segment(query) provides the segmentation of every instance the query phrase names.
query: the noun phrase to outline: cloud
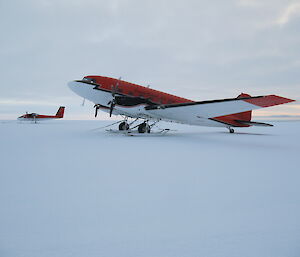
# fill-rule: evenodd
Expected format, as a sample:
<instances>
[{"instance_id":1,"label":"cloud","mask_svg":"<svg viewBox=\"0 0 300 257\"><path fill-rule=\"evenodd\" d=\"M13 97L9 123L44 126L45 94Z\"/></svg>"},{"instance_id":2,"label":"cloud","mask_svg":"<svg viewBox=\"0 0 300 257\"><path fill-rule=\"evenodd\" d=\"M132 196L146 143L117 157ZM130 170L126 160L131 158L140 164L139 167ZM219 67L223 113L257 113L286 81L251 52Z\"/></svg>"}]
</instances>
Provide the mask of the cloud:
<instances>
[{"instance_id":1,"label":"cloud","mask_svg":"<svg viewBox=\"0 0 300 257\"><path fill-rule=\"evenodd\" d=\"M287 7L285 8L280 16L276 21L277 24L281 26L285 25L286 24L293 18L297 16L300 16L300 3L292 3Z\"/></svg>"}]
</instances>

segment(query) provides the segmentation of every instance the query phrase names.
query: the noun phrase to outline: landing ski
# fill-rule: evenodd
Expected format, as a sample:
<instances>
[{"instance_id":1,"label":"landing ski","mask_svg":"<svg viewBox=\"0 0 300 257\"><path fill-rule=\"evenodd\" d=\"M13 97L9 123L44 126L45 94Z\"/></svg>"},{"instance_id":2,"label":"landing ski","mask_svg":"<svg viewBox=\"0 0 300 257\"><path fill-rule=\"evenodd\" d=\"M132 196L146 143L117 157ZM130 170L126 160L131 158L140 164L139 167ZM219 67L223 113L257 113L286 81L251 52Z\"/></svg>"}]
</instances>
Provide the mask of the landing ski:
<instances>
[{"instance_id":1,"label":"landing ski","mask_svg":"<svg viewBox=\"0 0 300 257\"><path fill-rule=\"evenodd\" d=\"M121 130L107 129L106 131L110 133L117 134L119 134L129 136L151 136L164 135L171 131L170 129L163 129L155 131L151 131L150 133L139 133L138 130Z\"/></svg>"}]
</instances>

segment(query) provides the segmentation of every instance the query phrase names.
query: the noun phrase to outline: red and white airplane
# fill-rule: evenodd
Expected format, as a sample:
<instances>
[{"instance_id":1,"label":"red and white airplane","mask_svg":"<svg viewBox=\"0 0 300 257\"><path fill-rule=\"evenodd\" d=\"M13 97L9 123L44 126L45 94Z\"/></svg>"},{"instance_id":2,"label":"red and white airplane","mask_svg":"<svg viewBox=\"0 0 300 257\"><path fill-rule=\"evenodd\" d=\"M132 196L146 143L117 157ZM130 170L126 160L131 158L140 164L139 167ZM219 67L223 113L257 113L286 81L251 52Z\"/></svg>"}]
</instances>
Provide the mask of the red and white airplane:
<instances>
[{"instance_id":1,"label":"red and white airplane","mask_svg":"<svg viewBox=\"0 0 300 257\"><path fill-rule=\"evenodd\" d=\"M95 104L95 118L99 109L108 112L110 116L114 114L124 115L124 120L119 125L119 130L126 130L131 129L126 119L129 117L143 120L143 122L137 126L139 133L149 133L152 125L160 120L200 126L219 127L224 127L229 129L230 134L234 132L234 127L265 126L273 126L269 124L251 121L252 110L288 103L294 101L290 99L274 95L252 96L242 93L236 98L202 101L194 101L131 83L118 79L100 76L87 76L80 80L76 80L68 83L69 88L80 96L91 101Z\"/></svg>"},{"instance_id":2,"label":"red and white airplane","mask_svg":"<svg viewBox=\"0 0 300 257\"><path fill-rule=\"evenodd\" d=\"M65 108L64 106L60 106L55 116L47 115L42 115L35 113L31 113L29 114L27 113L19 117L18 116L18 120L23 121L34 121L36 123L38 121L42 120L55 119L59 119L64 117L64 112Z\"/></svg>"}]
</instances>

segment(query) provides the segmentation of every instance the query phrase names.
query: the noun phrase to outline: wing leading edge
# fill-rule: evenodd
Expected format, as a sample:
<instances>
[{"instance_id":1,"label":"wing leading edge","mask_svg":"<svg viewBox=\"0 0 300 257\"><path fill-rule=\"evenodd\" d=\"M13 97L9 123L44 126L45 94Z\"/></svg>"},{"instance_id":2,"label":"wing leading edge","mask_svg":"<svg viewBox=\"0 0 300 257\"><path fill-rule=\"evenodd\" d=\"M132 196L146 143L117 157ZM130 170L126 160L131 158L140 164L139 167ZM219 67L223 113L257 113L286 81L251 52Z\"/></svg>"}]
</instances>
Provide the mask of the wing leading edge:
<instances>
[{"instance_id":1,"label":"wing leading edge","mask_svg":"<svg viewBox=\"0 0 300 257\"><path fill-rule=\"evenodd\" d=\"M213 118L232 114L244 112L262 108L274 106L291 102L295 101L294 100L274 95L268 95L264 96L245 97L225 99L196 102L181 103L177 104L155 105L145 107L145 110L152 116L163 119L176 121L191 124L200 124L202 119L213 119Z\"/></svg>"}]
</instances>

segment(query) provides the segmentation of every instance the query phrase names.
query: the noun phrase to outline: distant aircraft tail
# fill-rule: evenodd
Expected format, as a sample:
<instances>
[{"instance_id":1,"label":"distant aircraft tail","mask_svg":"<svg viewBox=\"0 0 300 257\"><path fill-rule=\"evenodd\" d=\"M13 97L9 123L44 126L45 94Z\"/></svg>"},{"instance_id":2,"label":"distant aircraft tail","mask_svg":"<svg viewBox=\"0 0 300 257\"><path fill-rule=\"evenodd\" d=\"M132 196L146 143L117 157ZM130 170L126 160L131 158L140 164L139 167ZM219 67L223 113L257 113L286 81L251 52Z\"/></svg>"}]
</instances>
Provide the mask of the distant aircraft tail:
<instances>
[{"instance_id":1,"label":"distant aircraft tail","mask_svg":"<svg viewBox=\"0 0 300 257\"><path fill-rule=\"evenodd\" d=\"M64 116L64 112L65 108L66 107L62 106L60 107L59 108L56 114L57 119L58 118L63 118Z\"/></svg>"}]
</instances>

